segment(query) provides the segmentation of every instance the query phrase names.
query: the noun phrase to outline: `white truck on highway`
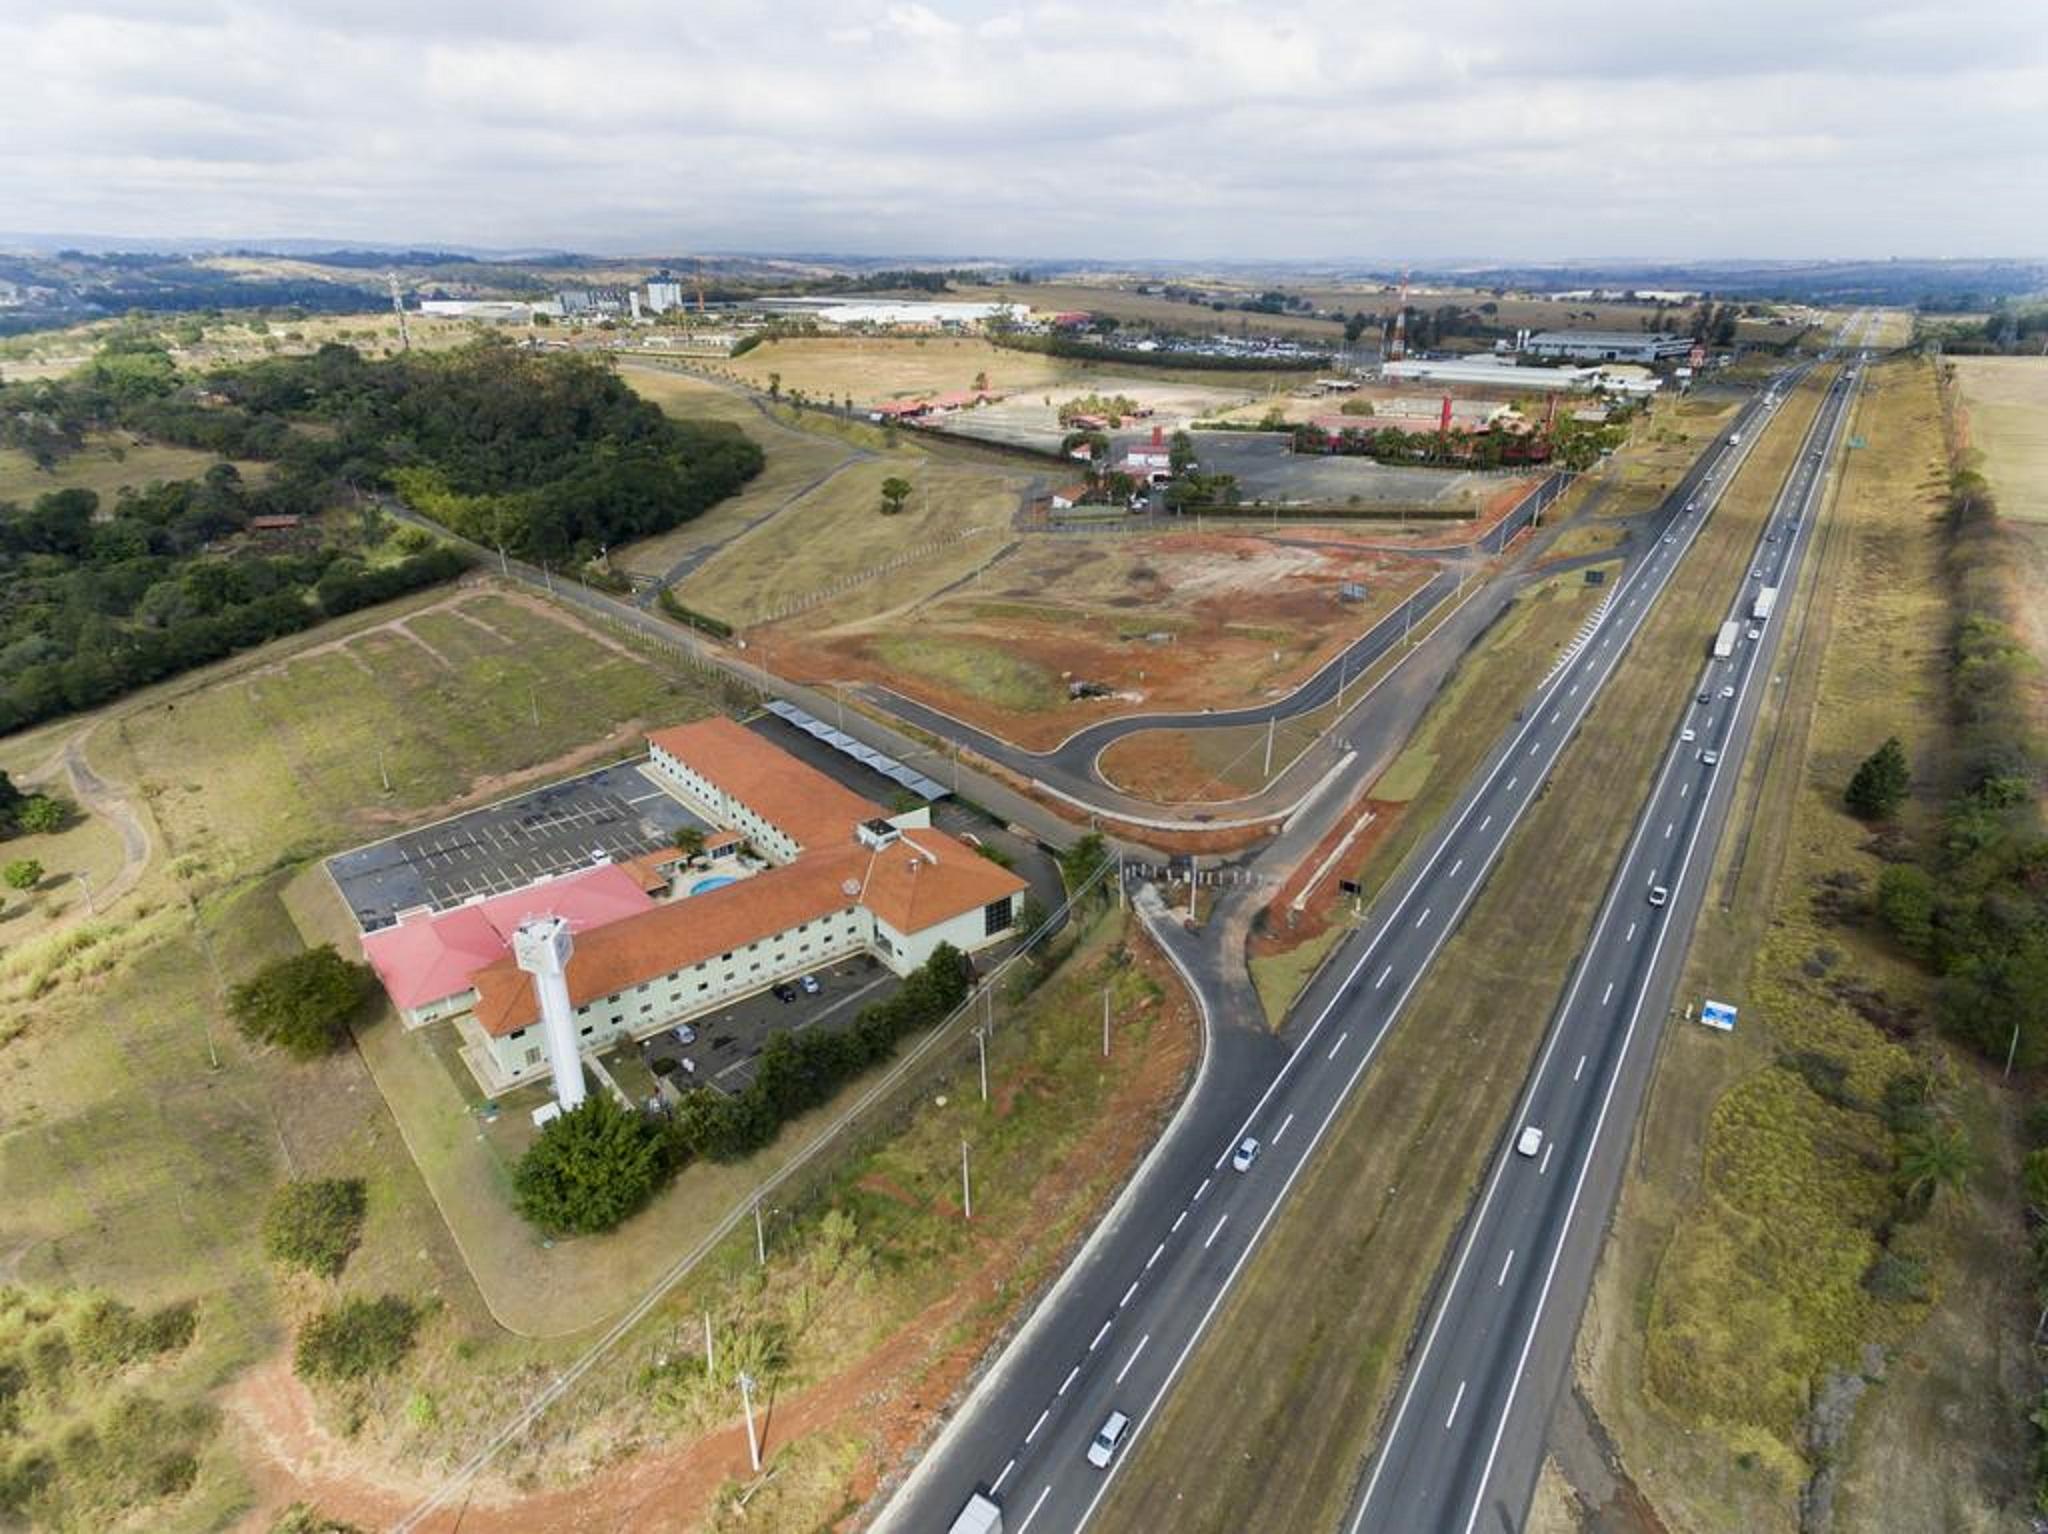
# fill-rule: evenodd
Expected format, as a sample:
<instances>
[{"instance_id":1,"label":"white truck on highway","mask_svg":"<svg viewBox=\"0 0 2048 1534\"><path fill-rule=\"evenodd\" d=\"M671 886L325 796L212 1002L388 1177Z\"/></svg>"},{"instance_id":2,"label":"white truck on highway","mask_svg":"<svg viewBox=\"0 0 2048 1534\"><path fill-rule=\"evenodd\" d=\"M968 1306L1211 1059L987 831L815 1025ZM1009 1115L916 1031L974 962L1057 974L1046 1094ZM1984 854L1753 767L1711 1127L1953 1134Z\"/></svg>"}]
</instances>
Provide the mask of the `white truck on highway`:
<instances>
[{"instance_id":1,"label":"white truck on highway","mask_svg":"<svg viewBox=\"0 0 2048 1534\"><path fill-rule=\"evenodd\" d=\"M1714 658L1721 659L1732 657L1740 630L1739 624L1732 619L1721 626L1714 640L1712 652Z\"/></svg>"},{"instance_id":2,"label":"white truck on highway","mask_svg":"<svg viewBox=\"0 0 2048 1534\"><path fill-rule=\"evenodd\" d=\"M1753 601L1751 612L1752 620L1760 623L1768 619L1773 609L1778 591L1777 587L1763 587L1759 591Z\"/></svg>"},{"instance_id":3,"label":"white truck on highway","mask_svg":"<svg viewBox=\"0 0 2048 1534\"><path fill-rule=\"evenodd\" d=\"M969 1500L949 1529L948 1534L1003 1534L1003 1523L1001 1509L993 1499L977 1491Z\"/></svg>"}]
</instances>

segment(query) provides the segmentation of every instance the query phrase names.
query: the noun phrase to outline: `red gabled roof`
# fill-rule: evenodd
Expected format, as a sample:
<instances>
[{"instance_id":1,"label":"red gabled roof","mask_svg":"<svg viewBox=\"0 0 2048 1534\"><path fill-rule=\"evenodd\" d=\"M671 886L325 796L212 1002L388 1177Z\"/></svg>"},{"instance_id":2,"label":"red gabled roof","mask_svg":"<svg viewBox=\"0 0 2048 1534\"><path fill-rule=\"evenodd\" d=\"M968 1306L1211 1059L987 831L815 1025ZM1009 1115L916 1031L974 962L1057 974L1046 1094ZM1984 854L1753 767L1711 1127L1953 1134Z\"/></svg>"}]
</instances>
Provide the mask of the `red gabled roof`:
<instances>
[{"instance_id":1,"label":"red gabled roof","mask_svg":"<svg viewBox=\"0 0 2048 1534\"><path fill-rule=\"evenodd\" d=\"M651 733L647 739L807 848L852 838L857 823L887 815L880 807L725 716L720 715Z\"/></svg>"}]
</instances>

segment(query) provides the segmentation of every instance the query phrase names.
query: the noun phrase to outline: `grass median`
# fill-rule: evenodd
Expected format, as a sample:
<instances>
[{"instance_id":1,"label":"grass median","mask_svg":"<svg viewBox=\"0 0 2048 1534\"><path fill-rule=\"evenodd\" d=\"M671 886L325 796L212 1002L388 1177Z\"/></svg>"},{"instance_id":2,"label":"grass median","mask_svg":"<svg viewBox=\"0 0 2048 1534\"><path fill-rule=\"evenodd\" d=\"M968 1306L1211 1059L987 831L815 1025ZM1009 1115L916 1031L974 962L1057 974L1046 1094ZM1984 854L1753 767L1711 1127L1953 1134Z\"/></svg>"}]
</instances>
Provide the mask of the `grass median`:
<instances>
[{"instance_id":1,"label":"grass median","mask_svg":"<svg viewBox=\"0 0 2048 1534\"><path fill-rule=\"evenodd\" d=\"M1103 1526L1112 1531L1173 1527L1194 1534L1335 1526L1349 1501L1439 1270L1546 1029L1577 947L1608 883L1681 701L1673 678L1690 685L1825 387L1818 378L1793 396L1717 509L1465 919L1436 961L1223 1310L1111 1500Z\"/></svg>"}]
</instances>

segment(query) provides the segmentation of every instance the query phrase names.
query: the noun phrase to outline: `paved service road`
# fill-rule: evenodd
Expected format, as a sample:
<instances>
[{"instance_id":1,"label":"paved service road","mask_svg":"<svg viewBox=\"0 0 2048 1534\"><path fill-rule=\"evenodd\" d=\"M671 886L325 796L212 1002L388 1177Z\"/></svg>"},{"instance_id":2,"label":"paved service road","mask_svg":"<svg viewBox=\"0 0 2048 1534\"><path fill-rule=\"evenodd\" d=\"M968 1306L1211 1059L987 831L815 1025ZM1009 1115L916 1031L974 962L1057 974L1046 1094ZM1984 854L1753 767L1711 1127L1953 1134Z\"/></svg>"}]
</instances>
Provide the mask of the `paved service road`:
<instances>
[{"instance_id":1,"label":"paved service road","mask_svg":"<svg viewBox=\"0 0 2048 1534\"><path fill-rule=\"evenodd\" d=\"M1481 1200L1470 1220L1376 1459L1346 1527L1350 1531L1511 1531L1519 1527L1535 1487L1550 1410L1561 1384L1655 1051L1762 698L1773 681L1771 666L1790 600L1753 622L1757 593L1768 586L1790 595L1812 530L1820 489L1849 414L1861 365L1853 365L1833 383L1759 539L1751 567L1727 610L1738 636L1732 655L1672 680L1671 743L1514 1117L1506 1126ZM1541 1145L1516 1144L1530 1128L1541 1132Z\"/></svg>"},{"instance_id":2,"label":"paved service road","mask_svg":"<svg viewBox=\"0 0 2048 1534\"><path fill-rule=\"evenodd\" d=\"M992 1490L1004 1505L1006 1534L1077 1530L1087 1523L1309 1158L1471 900L1692 541L1771 409L1759 398L1743 408L1729 430L1744 435L1738 447L1725 436L1688 473L1649 525L1645 549L1491 752L1445 820L1382 893L1365 925L1343 944L1298 1005L1280 1039L1212 1012L1216 996L1177 928L1163 934L1206 1011L1211 1047L1186 1105L1140 1174L882 1515L877 1528L911 1534L945 1530L974 1489ZM1131 1432L1105 1472L1085 1460L1086 1445L1112 1409L1132 1417ZM1246 1134L1262 1143L1248 1170L1233 1170L1232 1150Z\"/></svg>"}]
</instances>

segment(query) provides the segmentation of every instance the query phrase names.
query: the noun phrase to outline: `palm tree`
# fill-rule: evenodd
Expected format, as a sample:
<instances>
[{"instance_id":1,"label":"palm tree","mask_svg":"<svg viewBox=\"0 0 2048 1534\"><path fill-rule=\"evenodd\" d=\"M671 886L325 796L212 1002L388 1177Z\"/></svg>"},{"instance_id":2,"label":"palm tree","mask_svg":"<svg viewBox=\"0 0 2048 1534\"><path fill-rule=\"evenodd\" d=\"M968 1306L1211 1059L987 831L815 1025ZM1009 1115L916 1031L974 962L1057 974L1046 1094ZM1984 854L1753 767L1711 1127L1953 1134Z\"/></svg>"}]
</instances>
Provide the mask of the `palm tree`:
<instances>
[{"instance_id":1,"label":"palm tree","mask_svg":"<svg viewBox=\"0 0 2048 1534\"><path fill-rule=\"evenodd\" d=\"M1945 1192L1960 1193L1979 1166L1978 1156L1962 1128L1945 1123L1918 1131L1901 1141L1897 1169L1908 1199L1927 1206Z\"/></svg>"}]
</instances>

